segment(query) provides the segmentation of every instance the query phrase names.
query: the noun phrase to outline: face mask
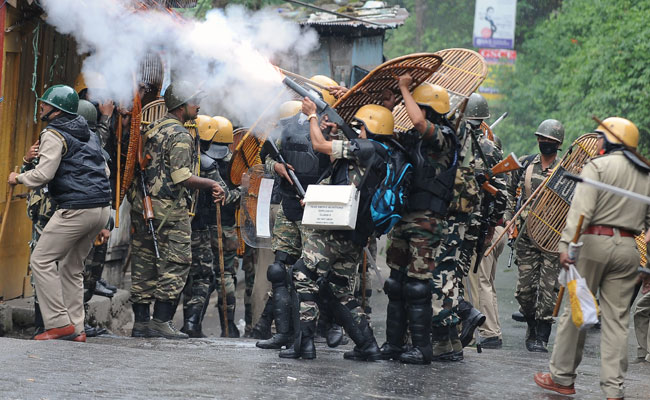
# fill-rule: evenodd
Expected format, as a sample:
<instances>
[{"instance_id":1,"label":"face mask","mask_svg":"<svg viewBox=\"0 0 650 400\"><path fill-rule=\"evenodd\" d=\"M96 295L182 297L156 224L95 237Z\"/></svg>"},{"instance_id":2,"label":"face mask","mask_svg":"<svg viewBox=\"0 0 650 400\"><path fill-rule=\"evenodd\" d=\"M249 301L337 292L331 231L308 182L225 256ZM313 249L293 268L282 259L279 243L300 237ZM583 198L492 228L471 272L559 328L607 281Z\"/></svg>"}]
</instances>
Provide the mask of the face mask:
<instances>
[{"instance_id":1,"label":"face mask","mask_svg":"<svg viewBox=\"0 0 650 400\"><path fill-rule=\"evenodd\" d=\"M468 123L473 130L475 130L479 128L482 122L481 120L469 120Z\"/></svg>"},{"instance_id":2,"label":"face mask","mask_svg":"<svg viewBox=\"0 0 650 400\"><path fill-rule=\"evenodd\" d=\"M557 153L559 145L559 144L551 142L539 142L539 145L540 153L544 155L549 155Z\"/></svg>"}]
</instances>

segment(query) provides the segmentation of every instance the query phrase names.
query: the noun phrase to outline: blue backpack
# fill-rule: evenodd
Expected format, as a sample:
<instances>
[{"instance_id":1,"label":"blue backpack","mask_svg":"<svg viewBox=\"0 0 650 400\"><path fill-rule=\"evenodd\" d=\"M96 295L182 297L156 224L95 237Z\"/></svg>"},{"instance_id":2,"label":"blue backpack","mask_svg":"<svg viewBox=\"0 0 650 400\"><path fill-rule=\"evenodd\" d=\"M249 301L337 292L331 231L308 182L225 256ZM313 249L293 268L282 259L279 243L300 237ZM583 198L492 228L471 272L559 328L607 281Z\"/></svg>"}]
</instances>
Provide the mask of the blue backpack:
<instances>
[{"instance_id":1,"label":"blue backpack","mask_svg":"<svg viewBox=\"0 0 650 400\"><path fill-rule=\"evenodd\" d=\"M375 231L378 236L388 233L393 227L402 217L406 210L407 196L409 192L411 180L413 175L413 166L409 161L407 152L399 143L394 140L390 140L391 145L390 147L383 143L374 141L386 151L383 155L385 168L385 175L377 187L370 200L370 213L375 226Z\"/></svg>"}]
</instances>

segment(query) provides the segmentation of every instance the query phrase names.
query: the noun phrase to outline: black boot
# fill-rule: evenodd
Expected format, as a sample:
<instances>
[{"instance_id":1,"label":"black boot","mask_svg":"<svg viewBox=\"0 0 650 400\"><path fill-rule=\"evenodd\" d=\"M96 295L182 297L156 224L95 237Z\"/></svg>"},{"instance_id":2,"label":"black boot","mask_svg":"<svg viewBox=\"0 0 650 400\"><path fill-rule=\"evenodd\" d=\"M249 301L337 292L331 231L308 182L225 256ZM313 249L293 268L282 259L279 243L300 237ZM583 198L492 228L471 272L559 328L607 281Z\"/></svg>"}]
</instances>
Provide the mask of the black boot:
<instances>
[{"instance_id":1,"label":"black boot","mask_svg":"<svg viewBox=\"0 0 650 400\"><path fill-rule=\"evenodd\" d=\"M362 317L357 325L352 319L352 315L350 315L353 325L349 327L345 324L346 331L355 344L355 347L351 350L344 353L344 358L346 359L358 361L377 361L382 359L382 354L374 336L374 334L366 318Z\"/></svg>"},{"instance_id":2,"label":"black boot","mask_svg":"<svg viewBox=\"0 0 650 400\"><path fill-rule=\"evenodd\" d=\"M240 333L236 325L234 320L235 314L234 306L231 307L231 304L228 304L227 308L228 328L228 338L240 338ZM224 319L222 302L218 304L220 325L221 327L221 337L226 337L225 321Z\"/></svg>"},{"instance_id":3,"label":"black boot","mask_svg":"<svg viewBox=\"0 0 650 400\"><path fill-rule=\"evenodd\" d=\"M326 342L329 348L333 348L338 347L342 342L344 337L343 328L339 325L335 323L331 323L326 332Z\"/></svg>"},{"instance_id":4,"label":"black boot","mask_svg":"<svg viewBox=\"0 0 650 400\"><path fill-rule=\"evenodd\" d=\"M396 271L391 269L391 276L385 281L384 290L389 299L386 316L386 341L380 348L383 360L399 360L400 355L406 351L406 338L407 318L406 303L403 296L402 276Z\"/></svg>"},{"instance_id":5,"label":"black boot","mask_svg":"<svg viewBox=\"0 0 650 400\"><path fill-rule=\"evenodd\" d=\"M457 308L460 319L462 323L462 328L460 338L463 347L465 347L471 343L476 328L484 324L486 317L471 304L465 300L460 300Z\"/></svg>"},{"instance_id":6,"label":"black boot","mask_svg":"<svg viewBox=\"0 0 650 400\"><path fill-rule=\"evenodd\" d=\"M280 349L285 346L290 346L294 339L291 324L292 309L291 304L291 298L287 284L287 272L283 263L275 262L268 267L267 274L267 279L272 283L273 297L273 306L272 313L275 319L276 333L270 339L257 342L255 346L265 349Z\"/></svg>"},{"instance_id":7,"label":"black boot","mask_svg":"<svg viewBox=\"0 0 650 400\"><path fill-rule=\"evenodd\" d=\"M537 336L537 324L534 316L524 316L527 324L527 328L525 342L526 349L531 352L535 351L534 347Z\"/></svg>"},{"instance_id":8,"label":"black boot","mask_svg":"<svg viewBox=\"0 0 650 400\"><path fill-rule=\"evenodd\" d=\"M407 311L408 324L411 334L412 348L400 356L400 362L410 364L429 364L432 359L431 328L432 322L431 288L427 281L418 280L410 278L406 285Z\"/></svg>"},{"instance_id":9,"label":"black boot","mask_svg":"<svg viewBox=\"0 0 650 400\"><path fill-rule=\"evenodd\" d=\"M298 359L296 358L311 359L316 358L316 353L314 345L314 335L316 327L316 321L300 321L300 331L297 337L290 347L279 352L279 357L283 358Z\"/></svg>"},{"instance_id":10,"label":"black boot","mask_svg":"<svg viewBox=\"0 0 650 400\"><path fill-rule=\"evenodd\" d=\"M147 334L151 337L161 337L169 339L186 339L190 336L182 332L181 332L174 327L172 320L177 305L177 301L159 301L157 300L154 305L153 319L149 323L147 329Z\"/></svg>"},{"instance_id":11,"label":"black boot","mask_svg":"<svg viewBox=\"0 0 650 400\"><path fill-rule=\"evenodd\" d=\"M202 304L193 304L183 308L184 318L184 324L180 331L185 333L192 338L203 338L207 337L202 333L202 319L201 319L203 308L204 308Z\"/></svg>"},{"instance_id":12,"label":"black boot","mask_svg":"<svg viewBox=\"0 0 650 400\"><path fill-rule=\"evenodd\" d=\"M540 352L547 353L548 351L547 346L549 339L552 327L551 322L541 320L537 320L536 333L536 337L534 342L529 350L533 352Z\"/></svg>"},{"instance_id":13,"label":"black boot","mask_svg":"<svg viewBox=\"0 0 650 400\"><path fill-rule=\"evenodd\" d=\"M104 278L102 278L98 280L105 288L115 293L117 292L117 287L108 283Z\"/></svg>"},{"instance_id":14,"label":"black boot","mask_svg":"<svg viewBox=\"0 0 650 400\"><path fill-rule=\"evenodd\" d=\"M251 337L257 339L261 339L265 340L272 337L271 325L273 320L273 298L269 297L266 302L265 307L261 315L256 324L253 328L251 333Z\"/></svg>"},{"instance_id":15,"label":"black boot","mask_svg":"<svg viewBox=\"0 0 650 400\"><path fill-rule=\"evenodd\" d=\"M114 296L114 292L106 288L101 282L102 281L96 281L95 285L94 294L97 295L111 298Z\"/></svg>"},{"instance_id":16,"label":"black boot","mask_svg":"<svg viewBox=\"0 0 650 400\"><path fill-rule=\"evenodd\" d=\"M464 359L463 348L458 332L458 328L455 324L449 327L449 337L452 347L452 355L446 358L449 361L461 361Z\"/></svg>"},{"instance_id":17,"label":"black boot","mask_svg":"<svg viewBox=\"0 0 650 400\"><path fill-rule=\"evenodd\" d=\"M521 311L517 311L513 313L512 313L511 317L514 321L521 322L526 322L526 320L522 312Z\"/></svg>"},{"instance_id":18,"label":"black boot","mask_svg":"<svg viewBox=\"0 0 650 400\"><path fill-rule=\"evenodd\" d=\"M150 320L150 305L147 303L133 303L132 306L135 321L132 330L132 337L148 337L148 327Z\"/></svg>"},{"instance_id":19,"label":"black boot","mask_svg":"<svg viewBox=\"0 0 650 400\"><path fill-rule=\"evenodd\" d=\"M33 337L42 333L45 332L44 323L42 315L40 308L39 303L35 302L34 305L34 332Z\"/></svg>"}]
</instances>

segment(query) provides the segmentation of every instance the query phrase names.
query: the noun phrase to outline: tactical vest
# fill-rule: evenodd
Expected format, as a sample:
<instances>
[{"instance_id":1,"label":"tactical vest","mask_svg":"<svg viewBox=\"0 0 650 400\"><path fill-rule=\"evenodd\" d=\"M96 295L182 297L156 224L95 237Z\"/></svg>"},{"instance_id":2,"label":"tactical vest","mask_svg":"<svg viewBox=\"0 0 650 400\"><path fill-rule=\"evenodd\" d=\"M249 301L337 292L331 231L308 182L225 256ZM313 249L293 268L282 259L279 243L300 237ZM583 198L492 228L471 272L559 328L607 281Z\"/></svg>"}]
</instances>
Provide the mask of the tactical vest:
<instances>
[{"instance_id":1,"label":"tactical vest","mask_svg":"<svg viewBox=\"0 0 650 400\"><path fill-rule=\"evenodd\" d=\"M111 191L109 182L105 169L106 162L103 155L100 141L97 135L90 133L88 141L84 142L64 131L48 126L48 130L53 131L65 141L66 150L62 157L61 161L54 177L48 184L48 190L60 209L84 209L108 206L111 200Z\"/></svg>"},{"instance_id":2,"label":"tactical vest","mask_svg":"<svg viewBox=\"0 0 650 400\"><path fill-rule=\"evenodd\" d=\"M409 196L408 211L419 211L428 210L438 215L442 216L446 215L449 205L453 198L454 192L454 186L458 164L458 154L459 150L458 139L452 129L446 126L438 126L446 137L453 139L453 154L451 163L444 171L439 171L440 168L435 166L432 161L425 153L423 147L424 145L422 140L418 140L413 151L413 163L415 171ZM416 134L420 134L411 131L411 135Z\"/></svg>"},{"instance_id":3,"label":"tactical vest","mask_svg":"<svg viewBox=\"0 0 650 400\"><path fill-rule=\"evenodd\" d=\"M317 183L321 175L329 166L330 162L328 156L324 154L315 152L311 143L309 136L309 125L300 123L297 115L287 120L286 124L284 124L281 139L281 154L287 163L294 167L294 173L305 190L306 190L308 185ZM290 184L287 180L281 179L279 188L282 198L282 205L285 215L289 221L298 221L302 219L303 209L296 194L295 187Z\"/></svg>"},{"instance_id":4,"label":"tactical vest","mask_svg":"<svg viewBox=\"0 0 650 400\"><path fill-rule=\"evenodd\" d=\"M359 162L360 166L352 160L346 159L338 159L334 164L331 177L330 184L335 185L348 185L352 183L349 173L354 169L358 170L361 165L365 170L358 188L360 192L359 206L357 214L357 219L355 229L351 231L336 231L338 235L343 235L346 239L363 246L367 244L368 239L373 232L375 227L372 218L370 208L370 202L378 185L380 184L384 177L386 167L385 164L388 158L388 154L385 148L378 143L372 140L360 139L351 139L352 146L357 148L354 152Z\"/></svg>"},{"instance_id":5,"label":"tactical vest","mask_svg":"<svg viewBox=\"0 0 650 400\"><path fill-rule=\"evenodd\" d=\"M219 174L228 186L228 179L223 178L228 176L228 163L225 159L229 154L229 147L215 144L211 144L207 151L202 151L200 157L200 164L201 176L212 179L211 175ZM197 230L204 229L217 223L216 218L216 205L213 199L211 190L200 190L198 196L195 216L192 221L192 229ZM223 226L235 226L235 217L236 203L232 203L221 207L221 222Z\"/></svg>"}]
</instances>

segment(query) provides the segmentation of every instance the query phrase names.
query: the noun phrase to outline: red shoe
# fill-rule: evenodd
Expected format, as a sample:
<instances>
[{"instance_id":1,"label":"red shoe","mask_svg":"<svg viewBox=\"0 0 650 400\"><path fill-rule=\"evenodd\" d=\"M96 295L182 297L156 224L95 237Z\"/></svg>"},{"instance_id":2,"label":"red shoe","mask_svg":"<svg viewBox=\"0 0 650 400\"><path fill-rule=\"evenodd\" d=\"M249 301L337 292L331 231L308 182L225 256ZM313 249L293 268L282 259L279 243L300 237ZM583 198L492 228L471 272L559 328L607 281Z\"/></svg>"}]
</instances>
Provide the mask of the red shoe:
<instances>
[{"instance_id":1,"label":"red shoe","mask_svg":"<svg viewBox=\"0 0 650 400\"><path fill-rule=\"evenodd\" d=\"M551 377L550 373L538 373L534 375L534 380L537 385L545 389L553 391L565 395L571 395L576 393L573 384L566 386L560 385L554 382Z\"/></svg>"},{"instance_id":2,"label":"red shoe","mask_svg":"<svg viewBox=\"0 0 650 400\"><path fill-rule=\"evenodd\" d=\"M60 339L64 339L64 340L73 338L75 334L75 327L70 324L63 327L50 329L34 337L34 340L45 340Z\"/></svg>"},{"instance_id":3,"label":"red shoe","mask_svg":"<svg viewBox=\"0 0 650 400\"><path fill-rule=\"evenodd\" d=\"M82 333L76 336L73 340L73 341L78 342L86 342L86 340L87 336L85 332L82 332Z\"/></svg>"}]
</instances>

